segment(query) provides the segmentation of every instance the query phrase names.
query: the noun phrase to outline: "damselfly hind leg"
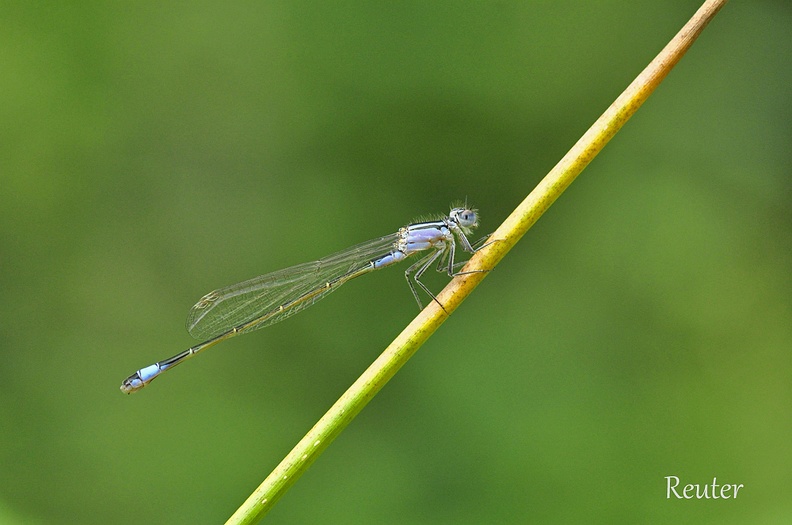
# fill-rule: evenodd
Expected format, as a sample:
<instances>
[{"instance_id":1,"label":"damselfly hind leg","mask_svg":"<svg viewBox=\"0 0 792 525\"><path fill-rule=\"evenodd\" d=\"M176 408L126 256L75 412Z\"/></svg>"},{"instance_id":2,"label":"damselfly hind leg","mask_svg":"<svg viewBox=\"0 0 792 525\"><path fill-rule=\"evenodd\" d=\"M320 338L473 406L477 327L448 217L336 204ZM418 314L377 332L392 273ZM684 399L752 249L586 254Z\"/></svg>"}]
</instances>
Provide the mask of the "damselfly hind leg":
<instances>
[{"instance_id":1,"label":"damselfly hind leg","mask_svg":"<svg viewBox=\"0 0 792 525\"><path fill-rule=\"evenodd\" d=\"M447 251L444 247L438 249L431 254L419 260L408 268L405 272L405 276L412 293L420 309L423 310L423 305L413 284L413 281L419 285L424 292L428 295L445 311L443 306L425 284L421 282L420 278L431 265Z\"/></svg>"}]
</instances>

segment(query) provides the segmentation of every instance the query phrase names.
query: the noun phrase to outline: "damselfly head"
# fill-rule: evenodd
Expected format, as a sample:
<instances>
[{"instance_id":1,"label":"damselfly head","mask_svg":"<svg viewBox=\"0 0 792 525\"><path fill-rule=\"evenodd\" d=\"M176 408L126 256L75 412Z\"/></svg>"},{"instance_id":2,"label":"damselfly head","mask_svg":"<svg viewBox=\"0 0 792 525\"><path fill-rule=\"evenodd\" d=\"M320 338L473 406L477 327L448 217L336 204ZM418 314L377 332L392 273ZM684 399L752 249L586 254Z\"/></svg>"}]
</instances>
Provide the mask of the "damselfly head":
<instances>
[{"instance_id":1,"label":"damselfly head","mask_svg":"<svg viewBox=\"0 0 792 525\"><path fill-rule=\"evenodd\" d=\"M464 233L469 233L474 228L478 227L478 210L459 207L455 207L450 211L449 218L453 221L457 223Z\"/></svg>"}]
</instances>

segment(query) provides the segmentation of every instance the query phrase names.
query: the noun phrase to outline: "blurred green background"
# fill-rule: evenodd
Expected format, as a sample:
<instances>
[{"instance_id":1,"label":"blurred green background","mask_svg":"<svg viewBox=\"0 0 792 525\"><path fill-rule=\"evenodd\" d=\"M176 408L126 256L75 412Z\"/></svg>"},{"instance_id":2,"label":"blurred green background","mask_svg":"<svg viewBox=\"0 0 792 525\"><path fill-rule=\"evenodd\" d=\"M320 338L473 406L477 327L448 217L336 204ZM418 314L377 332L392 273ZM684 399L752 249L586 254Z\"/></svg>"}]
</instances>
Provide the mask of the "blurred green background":
<instances>
[{"instance_id":1,"label":"blurred green background","mask_svg":"<svg viewBox=\"0 0 792 525\"><path fill-rule=\"evenodd\" d=\"M418 311L398 268L355 280L312 309L273 327L224 343L129 398L117 389L127 374L193 345L183 323L190 306L209 290L320 256L390 232L421 215L447 211L450 201L467 198L482 211L481 233L491 232L692 15L700 2L368 2L28 3L0 8L0 454L0 524L222 523ZM792 518L792 358L792 216L790 212L792 153L792 8L786 0L729 3L651 99L458 311L334 443L268 516L268 523L789 523ZM743 483L738 500L667 500L664 477L670 474L687 483ZM427 282L438 291L447 280L433 275Z\"/></svg>"}]
</instances>

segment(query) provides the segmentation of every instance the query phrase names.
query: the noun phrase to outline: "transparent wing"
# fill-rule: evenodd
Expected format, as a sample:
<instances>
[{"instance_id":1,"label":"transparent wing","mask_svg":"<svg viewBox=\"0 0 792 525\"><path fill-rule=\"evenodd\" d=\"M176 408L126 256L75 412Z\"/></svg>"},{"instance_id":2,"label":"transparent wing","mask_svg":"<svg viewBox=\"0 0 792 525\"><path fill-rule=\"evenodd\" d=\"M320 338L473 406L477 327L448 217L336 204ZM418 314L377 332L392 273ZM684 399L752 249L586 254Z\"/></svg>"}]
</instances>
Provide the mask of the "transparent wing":
<instances>
[{"instance_id":1,"label":"transparent wing","mask_svg":"<svg viewBox=\"0 0 792 525\"><path fill-rule=\"evenodd\" d=\"M194 305L188 316L187 329L192 336L199 339L210 339L260 318L263 320L241 330L247 332L276 323L310 306L345 282L343 276L354 276L367 267L371 261L394 250L399 237L398 232L362 243L319 260L290 267L210 292ZM327 287L325 283L335 283L340 280L336 286Z\"/></svg>"}]
</instances>

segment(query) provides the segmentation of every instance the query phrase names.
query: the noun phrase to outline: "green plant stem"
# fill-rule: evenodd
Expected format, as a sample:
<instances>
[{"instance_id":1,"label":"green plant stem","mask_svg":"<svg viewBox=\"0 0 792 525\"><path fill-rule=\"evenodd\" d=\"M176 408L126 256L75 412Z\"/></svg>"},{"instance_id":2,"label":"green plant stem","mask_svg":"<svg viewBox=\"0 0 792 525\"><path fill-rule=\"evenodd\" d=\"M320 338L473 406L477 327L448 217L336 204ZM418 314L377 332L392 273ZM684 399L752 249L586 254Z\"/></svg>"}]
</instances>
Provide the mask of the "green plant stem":
<instances>
[{"instance_id":1,"label":"green plant stem","mask_svg":"<svg viewBox=\"0 0 792 525\"><path fill-rule=\"evenodd\" d=\"M232 516L226 524L251 524L263 517L277 501L335 438L486 276L487 271L457 276L437 297L443 308L433 301L411 322L302 439ZM574 180L644 102L680 59L727 0L710 0L705 2L692 18L661 52L628 87L492 235L493 242L473 256L463 271L492 269Z\"/></svg>"}]
</instances>

